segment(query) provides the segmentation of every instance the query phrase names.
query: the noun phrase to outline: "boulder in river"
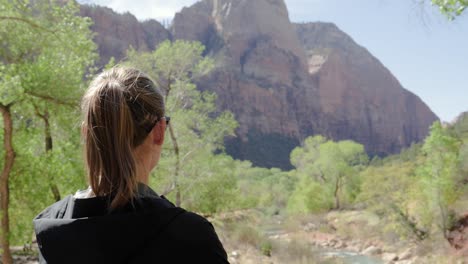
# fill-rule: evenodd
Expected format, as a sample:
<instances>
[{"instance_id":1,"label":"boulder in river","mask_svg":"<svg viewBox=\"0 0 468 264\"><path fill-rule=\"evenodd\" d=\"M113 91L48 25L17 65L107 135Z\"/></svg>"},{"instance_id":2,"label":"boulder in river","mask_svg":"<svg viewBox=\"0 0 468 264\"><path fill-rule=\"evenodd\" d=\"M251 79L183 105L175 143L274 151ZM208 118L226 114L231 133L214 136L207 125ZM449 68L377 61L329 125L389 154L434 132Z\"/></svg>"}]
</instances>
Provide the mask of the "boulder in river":
<instances>
[{"instance_id":1,"label":"boulder in river","mask_svg":"<svg viewBox=\"0 0 468 264\"><path fill-rule=\"evenodd\" d=\"M382 253L381 249L374 246L370 246L366 248L362 253L364 255L377 255Z\"/></svg>"}]
</instances>

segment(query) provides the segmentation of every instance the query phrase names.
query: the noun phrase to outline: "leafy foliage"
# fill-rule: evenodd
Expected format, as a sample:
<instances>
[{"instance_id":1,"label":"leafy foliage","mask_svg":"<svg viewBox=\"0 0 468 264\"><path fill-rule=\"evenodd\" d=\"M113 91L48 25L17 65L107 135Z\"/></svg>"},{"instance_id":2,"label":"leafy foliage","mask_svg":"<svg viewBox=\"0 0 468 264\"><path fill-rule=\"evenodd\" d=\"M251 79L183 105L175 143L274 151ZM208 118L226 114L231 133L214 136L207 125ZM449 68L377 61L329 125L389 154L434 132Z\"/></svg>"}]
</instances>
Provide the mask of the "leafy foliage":
<instances>
[{"instance_id":1,"label":"leafy foliage","mask_svg":"<svg viewBox=\"0 0 468 264\"><path fill-rule=\"evenodd\" d=\"M12 225L11 242L16 245L28 244L32 237L33 229L31 221L39 211L54 202L54 198L50 191L50 186L51 182L56 183L62 193L67 194L74 193L77 189L81 189L86 186L80 149L78 145L79 141L75 140L75 143L64 141L58 141L55 148L51 152L38 155L38 150L43 148L41 130L34 128L18 128L15 142L18 150L22 150L17 158L15 168L11 176L11 185L10 185L12 197L10 209Z\"/></svg>"},{"instance_id":2,"label":"leafy foliage","mask_svg":"<svg viewBox=\"0 0 468 264\"><path fill-rule=\"evenodd\" d=\"M0 104L9 105L13 121L13 143L17 157L14 164L10 179L11 205L9 211L11 215L11 241L15 244L29 243L32 233L31 218L53 200L50 190L51 183L66 193L84 187L84 181L79 149L78 108L78 103L85 86L84 78L91 72L96 56L96 45L92 42L91 19L78 16L79 8L75 2L69 1L65 4L54 1L0 1L0 36L3 44L0 53ZM44 137L48 132L51 143L54 139L56 147L49 152L44 149Z\"/></svg>"},{"instance_id":3,"label":"leafy foliage","mask_svg":"<svg viewBox=\"0 0 468 264\"><path fill-rule=\"evenodd\" d=\"M461 181L457 169L459 155L460 141L454 136L437 121L431 128L430 136L426 138L422 151L425 156L425 161L418 168L417 174L418 176L418 187L422 190L420 194L418 207L422 222L426 229L441 233L446 237L448 229L452 227L453 218L453 214L450 210L450 208L460 196L460 190L458 186Z\"/></svg>"},{"instance_id":4,"label":"leafy foliage","mask_svg":"<svg viewBox=\"0 0 468 264\"><path fill-rule=\"evenodd\" d=\"M385 159L381 162L373 164L361 173L362 184L358 202L362 203L385 219L387 223L387 231L395 231L401 235L422 240L429 238L442 239L448 235L448 231L452 226L453 222L458 215L453 206L462 196L465 190L466 178L465 163L466 159L465 146L453 127L444 127L437 121L431 128L429 135L422 146L415 145L399 154Z\"/></svg>"},{"instance_id":5,"label":"leafy foliage","mask_svg":"<svg viewBox=\"0 0 468 264\"><path fill-rule=\"evenodd\" d=\"M439 7L440 11L448 17L448 18L452 20L457 16L461 15L465 10L468 6L468 1L466 0L432 0L432 4L433 4Z\"/></svg>"},{"instance_id":6,"label":"leafy foliage","mask_svg":"<svg viewBox=\"0 0 468 264\"><path fill-rule=\"evenodd\" d=\"M276 214L282 211L286 208L289 198L296 184L296 179L290 176L288 172L285 172L275 168L271 169L253 167L249 161L237 164L236 173L238 180L237 192L238 197L236 202L241 209L250 208L260 208L265 210L267 214Z\"/></svg>"},{"instance_id":7,"label":"leafy foliage","mask_svg":"<svg viewBox=\"0 0 468 264\"><path fill-rule=\"evenodd\" d=\"M356 202L365 204L368 209L376 213L386 221L384 232L395 232L401 236L408 238L416 237L424 240L426 233L419 228L413 216L410 212L413 205L411 201L414 192L417 191L414 187L417 180L415 173L416 167L414 159L413 162L398 160L386 161L384 165L370 166L361 172L361 191Z\"/></svg>"},{"instance_id":8,"label":"leafy foliage","mask_svg":"<svg viewBox=\"0 0 468 264\"><path fill-rule=\"evenodd\" d=\"M185 206L191 209L206 213L213 213L226 206L236 185L234 175L231 171L234 165L233 161L223 155L217 155L213 153L223 150L223 138L233 134L237 124L232 113L228 112L217 112L215 103L216 95L210 92L200 92L193 83L196 78L208 73L213 67L213 60L202 56L204 46L197 42L177 41L173 42L165 41L153 53L138 53L133 50L129 50L127 64L134 65L150 75L156 81L166 98L166 111L171 117L171 124L168 131L169 135L164 146L163 160L155 173L155 180L153 184L159 186L167 186L161 193L167 193L175 189L176 202L183 201Z\"/></svg>"},{"instance_id":9,"label":"leafy foliage","mask_svg":"<svg viewBox=\"0 0 468 264\"><path fill-rule=\"evenodd\" d=\"M304 142L303 147L298 147L291 152L291 162L297 169L293 172L299 179L299 183L296 188L291 197L289 207L291 211L300 212L312 212L331 209L331 208L340 209L344 203L351 203L356 197L359 192L359 180L358 173L363 166L367 164L368 159L363 146L351 141L343 141L335 142L327 139L321 136L308 137Z\"/></svg>"}]
</instances>

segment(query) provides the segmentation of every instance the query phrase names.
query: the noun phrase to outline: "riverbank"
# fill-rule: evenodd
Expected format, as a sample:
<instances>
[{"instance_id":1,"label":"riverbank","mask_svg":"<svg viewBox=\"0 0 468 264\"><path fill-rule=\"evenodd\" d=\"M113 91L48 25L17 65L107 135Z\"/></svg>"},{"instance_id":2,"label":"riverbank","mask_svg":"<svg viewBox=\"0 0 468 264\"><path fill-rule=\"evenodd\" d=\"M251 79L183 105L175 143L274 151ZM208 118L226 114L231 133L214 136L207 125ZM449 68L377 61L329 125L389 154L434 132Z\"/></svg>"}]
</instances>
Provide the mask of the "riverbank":
<instances>
[{"instance_id":1,"label":"riverbank","mask_svg":"<svg viewBox=\"0 0 468 264\"><path fill-rule=\"evenodd\" d=\"M236 230L220 229L231 263L335 263L396 264L417 264L421 263L448 264L468 264L467 259L451 248L447 241L419 242L401 239L396 233L384 229L382 222L376 215L365 211L345 211L331 212L324 214L290 218L279 216L261 217L258 212L249 211L236 216L234 222L237 226L251 224L250 234L257 230L262 234L263 238L251 239L244 237L236 242ZM261 245L270 244L270 249L267 255Z\"/></svg>"}]
</instances>

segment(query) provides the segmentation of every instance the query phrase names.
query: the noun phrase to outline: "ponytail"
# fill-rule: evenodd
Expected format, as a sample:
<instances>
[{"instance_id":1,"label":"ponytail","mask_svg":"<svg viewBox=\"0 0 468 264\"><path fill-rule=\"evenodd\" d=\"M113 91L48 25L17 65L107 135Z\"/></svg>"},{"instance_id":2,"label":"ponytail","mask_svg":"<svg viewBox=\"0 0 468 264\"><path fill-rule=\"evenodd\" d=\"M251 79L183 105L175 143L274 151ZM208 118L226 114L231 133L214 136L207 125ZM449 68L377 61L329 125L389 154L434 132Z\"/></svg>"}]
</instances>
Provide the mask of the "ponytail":
<instances>
[{"instance_id":1,"label":"ponytail","mask_svg":"<svg viewBox=\"0 0 468 264\"><path fill-rule=\"evenodd\" d=\"M110 208L114 209L126 204L134 197L137 188L136 169L136 161L134 155L134 148L141 144L148 134L146 127L164 115L164 107L163 98L150 79L138 70L118 67L100 74L91 84L87 92L83 98L82 109L84 115L83 132L85 147L85 159L89 182L94 193L98 196L108 195L111 199Z\"/></svg>"}]
</instances>

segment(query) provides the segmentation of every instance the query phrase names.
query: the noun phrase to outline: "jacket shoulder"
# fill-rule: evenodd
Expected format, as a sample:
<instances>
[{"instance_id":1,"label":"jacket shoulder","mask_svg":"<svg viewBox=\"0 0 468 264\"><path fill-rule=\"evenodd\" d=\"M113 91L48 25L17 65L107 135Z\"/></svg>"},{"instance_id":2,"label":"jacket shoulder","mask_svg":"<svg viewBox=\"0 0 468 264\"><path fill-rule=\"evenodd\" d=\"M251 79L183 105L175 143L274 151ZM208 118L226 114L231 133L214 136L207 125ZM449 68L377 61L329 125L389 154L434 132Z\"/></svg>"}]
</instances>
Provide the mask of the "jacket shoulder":
<instances>
[{"instance_id":1,"label":"jacket shoulder","mask_svg":"<svg viewBox=\"0 0 468 264\"><path fill-rule=\"evenodd\" d=\"M227 255L219 238L212 224L205 218L197 214L185 210L172 220L162 232L152 238L150 242L142 250L131 263L147 263L148 260L158 260L155 262L166 263L228 263L227 259Z\"/></svg>"},{"instance_id":2,"label":"jacket shoulder","mask_svg":"<svg viewBox=\"0 0 468 264\"><path fill-rule=\"evenodd\" d=\"M64 218L66 212L68 207L70 206L70 202L71 202L73 198L72 195L67 196L61 200L54 203L46 208L35 217L34 220L36 220L46 218L53 218L55 219L60 218Z\"/></svg>"}]
</instances>

